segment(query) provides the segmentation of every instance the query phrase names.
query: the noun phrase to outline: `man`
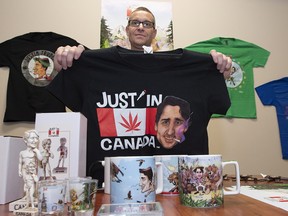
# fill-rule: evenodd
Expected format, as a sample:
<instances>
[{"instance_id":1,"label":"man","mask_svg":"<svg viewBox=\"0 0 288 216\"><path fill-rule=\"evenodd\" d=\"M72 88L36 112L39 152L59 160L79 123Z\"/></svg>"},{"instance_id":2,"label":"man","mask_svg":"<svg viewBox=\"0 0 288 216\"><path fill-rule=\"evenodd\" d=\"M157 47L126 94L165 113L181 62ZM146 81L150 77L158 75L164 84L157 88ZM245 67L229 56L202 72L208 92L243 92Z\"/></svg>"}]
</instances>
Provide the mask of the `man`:
<instances>
[{"instance_id":1,"label":"man","mask_svg":"<svg viewBox=\"0 0 288 216\"><path fill-rule=\"evenodd\" d=\"M44 58L36 57L35 59L34 57L35 64L33 68L33 74L34 74L36 79L41 80L41 79L45 79L49 80L49 77L46 72L47 72L47 69L50 65L49 59L48 58Z\"/></svg>"},{"instance_id":2,"label":"man","mask_svg":"<svg viewBox=\"0 0 288 216\"><path fill-rule=\"evenodd\" d=\"M193 176L194 174L193 180L193 184L194 184L196 188L196 192L194 192L194 194L203 193L204 195L205 191L205 186L206 188L205 182L206 184L205 180L204 171L204 167L197 166L197 167L193 169Z\"/></svg>"},{"instance_id":3,"label":"man","mask_svg":"<svg viewBox=\"0 0 288 216\"><path fill-rule=\"evenodd\" d=\"M184 133L186 132L189 126L190 112L190 104L186 101L176 97L171 96L167 96L157 108L155 123L155 130L157 133L157 138L164 148L169 149L173 148L176 144L184 141L185 139Z\"/></svg>"},{"instance_id":4,"label":"man","mask_svg":"<svg viewBox=\"0 0 288 216\"><path fill-rule=\"evenodd\" d=\"M144 7L137 7L131 14L128 22L126 28L126 33L129 39L131 46L131 50L143 50L143 46L151 46L153 39L156 37L157 31L155 28L155 18L152 12L148 9ZM69 67L71 67L74 59L78 60L85 48L83 45L73 46L68 46L68 45L64 47L62 46L57 49L54 58L54 66L57 71L59 71L62 69L66 70ZM217 69L222 73L223 73L225 78L230 78L230 71L232 64L232 60L228 57L212 49L210 53L217 65Z\"/></svg>"},{"instance_id":5,"label":"man","mask_svg":"<svg viewBox=\"0 0 288 216\"><path fill-rule=\"evenodd\" d=\"M141 188L141 192L144 193L146 193L145 196L146 197L152 192L156 189L155 188L153 182L153 172L151 167L149 167L145 169L139 169L140 176L140 180L139 184Z\"/></svg>"}]
</instances>

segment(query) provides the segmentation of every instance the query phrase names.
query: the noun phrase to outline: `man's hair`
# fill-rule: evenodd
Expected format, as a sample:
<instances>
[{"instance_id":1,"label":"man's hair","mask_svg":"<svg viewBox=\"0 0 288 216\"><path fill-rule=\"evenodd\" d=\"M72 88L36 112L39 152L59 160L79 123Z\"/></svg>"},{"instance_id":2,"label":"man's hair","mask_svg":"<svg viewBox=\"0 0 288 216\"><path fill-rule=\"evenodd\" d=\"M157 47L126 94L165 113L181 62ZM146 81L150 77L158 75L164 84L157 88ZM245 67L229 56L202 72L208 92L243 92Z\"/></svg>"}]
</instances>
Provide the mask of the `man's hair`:
<instances>
[{"instance_id":1,"label":"man's hair","mask_svg":"<svg viewBox=\"0 0 288 216\"><path fill-rule=\"evenodd\" d=\"M24 134L24 138L23 136L24 140L27 140L30 136L31 132L32 133L36 134L39 139L39 136L38 131L37 131L33 129L31 130L25 131Z\"/></svg>"},{"instance_id":2,"label":"man's hair","mask_svg":"<svg viewBox=\"0 0 288 216\"><path fill-rule=\"evenodd\" d=\"M141 7L138 7L134 10L132 12L130 16L131 17L133 13L139 11L143 11L147 12L151 14L153 18L153 21L152 21L154 24L155 27L156 21L154 14L148 9L148 8L140 6ZM128 24L129 26L129 23L130 19L129 18L127 26Z\"/></svg>"},{"instance_id":3,"label":"man's hair","mask_svg":"<svg viewBox=\"0 0 288 216\"><path fill-rule=\"evenodd\" d=\"M61 137L63 138L60 138L60 142L66 142L67 141L65 137Z\"/></svg>"},{"instance_id":4,"label":"man's hair","mask_svg":"<svg viewBox=\"0 0 288 216\"><path fill-rule=\"evenodd\" d=\"M179 113L180 111L181 116L186 120L188 120L190 117L191 112L190 109L190 104L186 101L180 98L172 96L166 96L162 102L157 108L157 110L156 114L155 123L158 123L165 107L168 105L175 106L179 106L180 108Z\"/></svg>"},{"instance_id":5,"label":"man's hair","mask_svg":"<svg viewBox=\"0 0 288 216\"><path fill-rule=\"evenodd\" d=\"M34 61L38 61L42 66L43 67L46 69L50 66L50 63L48 58L44 58L36 57L35 56Z\"/></svg>"},{"instance_id":6,"label":"man's hair","mask_svg":"<svg viewBox=\"0 0 288 216\"><path fill-rule=\"evenodd\" d=\"M153 177L153 172L151 167L149 167L145 169L139 169L139 172L145 174L143 175L147 176L150 181L152 181Z\"/></svg>"},{"instance_id":7,"label":"man's hair","mask_svg":"<svg viewBox=\"0 0 288 216\"><path fill-rule=\"evenodd\" d=\"M198 166L192 170L194 171L192 172L196 172L198 168L199 170L200 168L201 173L204 173L204 167L200 166Z\"/></svg>"},{"instance_id":8,"label":"man's hair","mask_svg":"<svg viewBox=\"0 0 288 216\"><path fill-rule=\"evenodd\" d=\"M50 138L46 138L48 139L45 139L42 141L42 145L43 147L47 145L49 143L51 143L51 139Z\"/></svg>"}]
</instances>

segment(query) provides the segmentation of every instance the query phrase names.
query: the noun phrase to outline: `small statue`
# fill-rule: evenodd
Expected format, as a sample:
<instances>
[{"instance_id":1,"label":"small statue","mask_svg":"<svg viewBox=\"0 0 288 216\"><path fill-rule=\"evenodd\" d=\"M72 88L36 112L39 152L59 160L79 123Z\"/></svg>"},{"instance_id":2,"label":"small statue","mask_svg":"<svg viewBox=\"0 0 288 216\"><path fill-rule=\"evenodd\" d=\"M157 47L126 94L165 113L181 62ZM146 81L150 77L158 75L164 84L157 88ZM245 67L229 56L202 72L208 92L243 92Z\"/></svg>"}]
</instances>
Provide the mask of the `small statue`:
<instances>
[{"instance_id":1,"label":"small statue","mask_svg":"<svg viewBox=\"0 0 288 216\"><path fill-rule=\"evenodd\" d=\"M57 150L59 153L59 157L57 166L53 169L53 173L67 173L67 167L65 167L65 159L67 159L68 155L68 149L66 145L67 143L67 139L65 137L61 137L63 138L60 138L60 144Z\"/></svg>"},{"instance_id":2,"label":"small statue","mask_svg":"<svg viewBox=\"0 0 288 216\"><path fill-rule=\"evenodd\" d=\"M21 151L19 155L19 176L23 178L24 182L24 186L25 196L22 198L27 200L27 204L25 208L29 208L31 203L31 208L35 208L34 203L34 202L36 198L34 194L36 187L36 183L38 182L37 171L38 160L41 161L43 157L42 156L38 148L39 142L39 136L37 131L35 130L29 130L24 133L24 143L25 141L27 147L26 150Z\"/></svg>"},{"instance_id":3,"label":"small statue","mask_svg":"<svg viewBox=\"0 0 288 216\"><path fill-rule=\"evenodd\" d=\"M43 158L41 163L43 168L44 175L44 179L46 179L47 175L47 171L48 172L49 178L52 179L52 175L51 168L49 160L49 158L54 158L54 154L52 153L50 149L51 149L51 142L52 142L50 138L49 138L42 140L42 144L43 150L41 152Z\"/></svg>"},{"instance_id":4,"label":"small statue","mask_svg":"<svg viewBox=\"0 0 288 216\"><path fill-rule=\"evenodd\" d=\"M31 203L31 207L34 208L35 208L34 203L34 195L36 187L36 183L38 182L38 177L36 171L36 165L35 163L31 161L26 167L27 173L25 181L26 193L28 195L27 198L27 203L26 207L28 208L29 206L29 202Z\"/></svg>"},{"instance_id":5,"label":"small statue","mask_svg":"<svg viewBox=\"0 0 288 216\"><path fill-rule=\"evenodd\" d=\"M66 158L67 158L68 150L66 146L65 146L67 141L65 137L61 137L63 138L60 138L60 145L57 150L58 151L60 152L58 163L58 166L56 167L60 167L60 165L60 164L62 160L62 165L61 167L64 167L64 163Z\"/></svg>"}]
</instances>

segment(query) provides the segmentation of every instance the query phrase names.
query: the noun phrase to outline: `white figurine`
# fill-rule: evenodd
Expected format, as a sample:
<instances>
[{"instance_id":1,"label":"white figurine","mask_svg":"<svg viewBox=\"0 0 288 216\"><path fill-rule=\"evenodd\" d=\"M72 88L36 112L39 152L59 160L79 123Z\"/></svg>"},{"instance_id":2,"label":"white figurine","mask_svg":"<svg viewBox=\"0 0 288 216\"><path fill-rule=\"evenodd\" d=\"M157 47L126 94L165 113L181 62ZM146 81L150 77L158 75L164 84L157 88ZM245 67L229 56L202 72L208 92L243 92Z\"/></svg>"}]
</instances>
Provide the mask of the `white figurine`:
<instances>
[{"instance_id":1,"label":"white figurine","mask_svg":"<svg viewBox=\"0 0 288 216\"><path fill-rule=\"evenodd\" d=\"M52 177L51 167L49 161L50 156L53 160L54 156L54 154L50 151L51 147L51 139L47 138L42 141L42 145L43 149L41 152L43 159L42 158L42 163L44 175L44 179L46 179L47 175L46 176L47 171L49 176L50 180Z\"/></svg>"},{"instance_id":2,"label":"white figurine","mask_svg":"<svg viewBox=\"0 0 288 216\"><path fill-rule=\"evenodd\" d=\"M29 130L24 133L24 142L25 142L27 146L26 150L21 151L19 155L19 176L23 178L24 182L24 185L25 197L27 201L27 204L25 208L29 208L29 204L31 204L31 207L34 208L34 198L35 200L34 194L36 186L36 182L38 182L37 171L38 160L40 161L42 160L42 156L39 150L38 151L39 140L39 136L37 131L35 130Z\"/></svg>"},{"instance_id":3,"label":"white figurine","mask_svg":"<svg viewBox=\"0 0 288 216\"><path fill-rule=\"evenodd\" d=\"M27 169L27 173L25 181L26 193L28 194L27 199L27 203L26 207L29 207L29 202L31 203L31 207L34 208L34 194L36 187L36 183L38 182L38 178L36 170L36 165L35 163L31 161L27 166L26 169Z\"/></svg>"}]
</instances>

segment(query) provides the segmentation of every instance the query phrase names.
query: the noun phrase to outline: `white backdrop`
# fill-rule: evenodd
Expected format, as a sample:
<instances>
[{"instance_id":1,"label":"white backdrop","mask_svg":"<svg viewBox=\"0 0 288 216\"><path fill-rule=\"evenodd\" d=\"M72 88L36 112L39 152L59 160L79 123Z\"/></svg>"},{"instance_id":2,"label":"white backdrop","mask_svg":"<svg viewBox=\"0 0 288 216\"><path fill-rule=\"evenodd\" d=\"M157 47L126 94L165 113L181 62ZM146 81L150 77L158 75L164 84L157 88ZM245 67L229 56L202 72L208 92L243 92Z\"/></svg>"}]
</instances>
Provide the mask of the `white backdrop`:
<instances>
[{"instance_id":1,"label":"white backdrop","mask_svg":"<svg viewBox=\"0 0 288 216\"><path fill-rule=\"evenodd\" d=\"M288 0L244 0L240 1L232 0L222 0L218 1L212 0L201 1L191 0L172 0L174 32L174 48L184 47L193 43L215 37L233 37L254 43L270 51L271 54L265 68L254 69L255 87L275 79L287 76L288 70L287 64L288 36ZM212 119L209 126L210 153L219 153L223 155L224 160L238 160L242 174L257 174L261 172L266 174L288 176L288 161L282 160L281 154L278 125L274 107L264 107L256 94L257 110L258 118L254 120L248 119ZM93 0L79 1L75 0L47 1L28 0L24 1L14 0L2 0L0 8L0 42L25 33L35 31L53 31L73 38L91 48L99 48L100 32L101 0ZM33 123L0 123L0 135L14 135L23 136L24 131L34 127ZM2 122L5 108L7 81L9 72L8 68L0 68L0 118Z\"/></svg>"}]
</instances>

